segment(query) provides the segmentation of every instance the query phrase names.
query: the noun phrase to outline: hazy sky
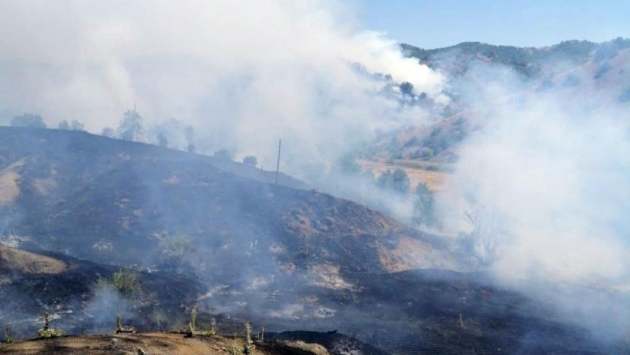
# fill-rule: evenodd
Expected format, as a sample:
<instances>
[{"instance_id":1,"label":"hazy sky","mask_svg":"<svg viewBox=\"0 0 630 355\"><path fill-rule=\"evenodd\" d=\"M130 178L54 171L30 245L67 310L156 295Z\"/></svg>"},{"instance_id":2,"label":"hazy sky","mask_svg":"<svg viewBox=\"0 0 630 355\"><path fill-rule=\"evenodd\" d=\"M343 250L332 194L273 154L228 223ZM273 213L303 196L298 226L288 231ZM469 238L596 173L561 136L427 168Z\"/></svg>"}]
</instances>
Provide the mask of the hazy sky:
<instances>
[{"instance_id":1,"label":"hazy sky","mask_svg":"<svg viewBox=\"0 0 630 355\"><path fill-rule=\"evenodd\" d=\"M630 37L630 0L381 0L350 0L358 7L363 26L373 30L384 31L397 40L425 48L443 47L466 41L477 41L494 44L525 46L542 46L554 44L567 39L584 39L594 41L604 41L620 37Z\"/></svg>"}]
</instances>

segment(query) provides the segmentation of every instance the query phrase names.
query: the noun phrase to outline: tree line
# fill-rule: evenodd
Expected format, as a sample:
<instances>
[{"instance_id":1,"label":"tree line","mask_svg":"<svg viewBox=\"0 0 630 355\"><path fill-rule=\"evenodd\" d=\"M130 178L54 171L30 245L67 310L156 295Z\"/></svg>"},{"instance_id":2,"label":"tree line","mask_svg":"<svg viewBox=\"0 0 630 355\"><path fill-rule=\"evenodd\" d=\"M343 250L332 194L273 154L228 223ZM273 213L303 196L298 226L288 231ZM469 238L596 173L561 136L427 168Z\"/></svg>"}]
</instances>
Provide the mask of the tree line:
<instances>
[{"instance_id":1,"label":"tree line","mask_svg":"<svg viewBox=\"0 0 630 355\"><path fill-rule=\"evenodd\" d=\"M129 141L142 141L143 135L143 118L136 109L125 111L121 120L117 128L106 127L101 131L101 135L110 138L114 138ZM23 114L14 116L11 121L11 126L16 127L39 128L49 128L40 114L24 112ZM194 140L194 128L189 125L183 127L186 144L185 151L191 153L195 153L197 149ZM85 125L76 119L69 121L64 119L57 124L57 129L64 130L85 131ZM168 129L156 128L154 135L154 142L158 147L169 148ZM226 149L219 149L214 152L213 156L219 160L230 161L234 160L234 154ZM258 166L258 160L256 156L248 155L243 158L242 163L247 166L254 167Z\"/></svg>"}]
</instances>

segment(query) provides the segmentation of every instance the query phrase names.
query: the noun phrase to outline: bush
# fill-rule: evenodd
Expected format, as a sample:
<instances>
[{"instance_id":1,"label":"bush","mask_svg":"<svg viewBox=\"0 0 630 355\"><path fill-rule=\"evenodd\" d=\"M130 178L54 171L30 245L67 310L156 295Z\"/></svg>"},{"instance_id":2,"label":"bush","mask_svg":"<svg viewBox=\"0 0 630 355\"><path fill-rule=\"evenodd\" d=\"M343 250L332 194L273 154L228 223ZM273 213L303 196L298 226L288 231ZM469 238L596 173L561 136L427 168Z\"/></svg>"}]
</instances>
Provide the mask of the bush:
<instances>
[{"instance_id":1,"label":"bush","mask_svg":"<svg viewBox=\"0 0 630 355\"><path fill-rule=\"evenodd\" d=\"M40 329L37 334L37 338L51 338L64 336L65 334L62 329L56 328L52 328L50 329Z\"/></svg>"},{"instance_id":2,"label":"bush","mask_svg":"<svg viewBox=\"0 0 630 355\"><path fill-rule=\"evenodd\" d=\"M49 319L49 315L46 311L44 314L44 327L38 330L37 334L37 338L51 338L64 336L66 334L59 328L51 328L50 326Z\"/></svg>"},{"instance_id":3,"label":"bush","mask_svg":"<svg viewBox=\"0 0 630 355\"><path fill-rule=\"evenodd\" d=\"M121 269L112 275L111 280L105 277L99 276L95 284L96 289L111 289L121 294L126 297L134 296L141 292L142 288L139 275L136 271L125 269Z\"/></svg>"},{"instance_id":4,"label":"bush","mask_svg":"<svg viewBox=\"0 0 630 355\"><path fill-rule=\"evenodd\" d=\"M131 270L125 269L121 269L113 274L111 283L123 296L129 297L137 295L142 290L140 278L138 272Z\"/></svg>"}]
</instances>

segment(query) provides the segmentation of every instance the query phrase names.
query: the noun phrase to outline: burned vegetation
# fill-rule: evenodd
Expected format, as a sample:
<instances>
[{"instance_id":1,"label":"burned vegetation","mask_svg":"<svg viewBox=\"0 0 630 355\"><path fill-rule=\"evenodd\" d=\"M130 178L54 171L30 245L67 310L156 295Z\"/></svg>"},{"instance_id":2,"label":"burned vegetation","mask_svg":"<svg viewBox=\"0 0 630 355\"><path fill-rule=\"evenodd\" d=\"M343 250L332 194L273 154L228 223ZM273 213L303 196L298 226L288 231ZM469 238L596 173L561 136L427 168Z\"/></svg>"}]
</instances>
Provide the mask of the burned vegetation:
<instances>
[{"instance_id":1,"label":"burned vegetation","mask_svg":"<svg viewBox=\"0 0 630 355\"><path fill-rule=\"evenodd\" d=\"M6 344L0 345L2 353L24 353L28 343L15 341L35 337L42 328L41 314L48 312L53 327L73 337L59 337L34 344L31 354L53 354L89 346L94 354L119 351L153 353L193 353L192 343L205 353L264 354L406 354L495 353L499 348L509 353L553 352L560 354L623 353L625 343L601 344L585 330L522 295L500 289L480 275L436 270L460 268L458 256L441 238L409 228L375 210L314 190L295 188L303 185L288 178L271 185L268 175L211 158L138 143L93 136L83 132L2 127L0 131L0 216L3 229L0 250L0 319ZM278 333L287 329L306 332ZM81 334L109 334L97 336L77 336Z\"/></svg>"}]
</instances>

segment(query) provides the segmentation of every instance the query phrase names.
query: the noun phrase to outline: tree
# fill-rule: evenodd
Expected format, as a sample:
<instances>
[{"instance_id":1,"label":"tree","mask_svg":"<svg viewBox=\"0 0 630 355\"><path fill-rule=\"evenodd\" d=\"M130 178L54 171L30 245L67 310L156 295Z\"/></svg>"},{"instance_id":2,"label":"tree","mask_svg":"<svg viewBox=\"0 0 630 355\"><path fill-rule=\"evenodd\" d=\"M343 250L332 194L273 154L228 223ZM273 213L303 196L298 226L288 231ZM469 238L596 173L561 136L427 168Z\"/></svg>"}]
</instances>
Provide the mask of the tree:
<instances>
[{"instance_id":1,"label":"tree","mask_svg":"<svg viewBox=\"0 0 630 355\"><path fill-rule=\"evenodd\" d=\"M160 147L167 148L168 146L168 140L166 136L163 132L161 132L157 134L158 146Z\"/></svg>"},{"instance_id":2,"label":"tree","mask_svg":"<svg viewBox=\"0 0 630 355\"><path fill-rule=\"evenodd\" d=\"M418 185L415 192L416 197L416 201L414 205L414 221L421 225L426 225L430 226L435 224L434 198L433 194L428 187L426 183L421 182Z\"/></svg>"},{"instance_id":3,"label":"tree","mask_svg":"<svg viewBox=\"0 0 630 355\"><path fill-rule=\"evenodd\" d=\"M104 127L101 134L106 137L111 138L113 138L115 134L114 130L113 129L109 127Z\"/></svg>"},{"instance_id":4,"label":"tree","mask_svg":"<svg viewBox=\"0 0 630 355\"><path fill-rule=\"evenodd\" d=\"M70 128L71 130L82 131L84 130L84 124L81 123L77 120L72 120L72 121L70 124Z\"/></svg>"},{"instance_id":5,"label":"tree","mask_svg":"<svg viewBox=\"0 0 630 355\"><path fill-rule=\"evenodd\" d=\"M256 167L258 162L257 163L257 158L254 156L247 156L243 158L243 164L248 165L254 167Z\"/></svg>"},{"instance_id":6,"label":"tree","mask_svg":"<svg viewBox=\"0 0 630 355\"><path fill-rule=\"evenodd\" d=\"M14 116L10 124L15 127L43 128L47 128L47 126L40 115L31 113L25 113L21 115Z\"/></svg>"},{"instance_id":7,"label":"tree","mask_svg":"<svg viewBox=\"0 0 630 355\"><path fill-rule=\"evenodd\" d=\"M400 84L400 90L403 95L406 95L413 96L414 88L413 84L412 84L408 82L404 82Z\"/></svg>"},{"instance_id":8,"label":"tree","mask_svg":"<svg viewBox=\"0 0 630 355\"><path fill-rule=\"evenodd\" d=\"M407 174L401 168L397 168L392 175L393 189L398 192L402 194L408 193L410 188L410 181Z\"/></svg>"},{"instance_id":9,"label":"tree","mask_svg":"<svg viewBox=\"0 0 630 355\"><path fill-rule=\"evenodd\" d=\"M473 228L471 232L460 235L462 245L465 253L473 258L479 266L484 267L490 266L496 259L499 244L505 233L501 226L499 217L495 211L489 210L482 206L474 206L474 208L465 212L464 215Z\"/></svg>"},{"instance_id":10,"label":"tree","mask_svg":"<svg viewBox=\"0 0 630 355\"><path fill-rule=\"evenodd\" d=\"M118 128L118 133L121 139L130 141L133 140L137 141L140 133L142 129L142 123L141 125L142 118L137 111L133 110L134 111L128 110L123 115L123 119L122 119Z\"/></svg>"},{"instance_id":11,"label":"tree","mask_svg":"<svg viewBox=\"0 0 630 355\"><path fill-rule=\"evenodd\" d=\"M392 173L389 169L380 175L376 181L377 186L383 189L389 189L391 186L392 177Z\"/></svg>"},{"instance_id":12,"label":"tree","mask_svg":"<svg viewBox=\"0 0 630 355\"><path fill-rule=\"evenodd\" d=\"M186 129L185 133L187 144L187 152L191 153L195 153L196 149L196 146L194 142L194 127L190 126L187 126Z\"/></svg>"},{"instance_id":13,"label":"tree","mask_svg":"<svg viewBox=\"0 0 630 355\"><path fill-rule=\"evenodd\" d=\"M229 151L226 149L221 149L219 150L214 152L214 157L218 159L225 160L232 160L233 158Z\"/></svg>"},{"instance_id":14,"label":"tree","mask_svg":"<svg viewBox=\"0 0 630 355\"><path fill-rule=\"evenodd\" d=\"M393 191L401 194L405 194L409 192L410 186L410 181L406 173L402 169L398 168L392 173L389 169L381 175L377 180L377 185L381 188Z\"/></svg>"},{"instance_id":15,"label":"tree","mask_svg":"<svg viewBox=\"0 0 630 355\"><path fill-rule=\"evenodd\" d=\"M356 162L354 157L350 154L346 154L337 160L333 166L333 170L344 174L351 175L359 175L361 172L361 168Z\"/></svg>"},{"instance_id":16,"label":"tree","mask_svg":"<svg viewBox=\"0 0 630 355\"><path fill-rule=\"evenodd\" d=\"M65 119L58 123L58 129L63 130L69 130L70 128L70 126L67 120L66 121Z\"/></svg>"}]
</instances>

